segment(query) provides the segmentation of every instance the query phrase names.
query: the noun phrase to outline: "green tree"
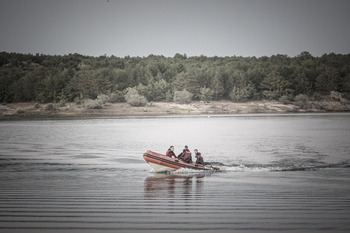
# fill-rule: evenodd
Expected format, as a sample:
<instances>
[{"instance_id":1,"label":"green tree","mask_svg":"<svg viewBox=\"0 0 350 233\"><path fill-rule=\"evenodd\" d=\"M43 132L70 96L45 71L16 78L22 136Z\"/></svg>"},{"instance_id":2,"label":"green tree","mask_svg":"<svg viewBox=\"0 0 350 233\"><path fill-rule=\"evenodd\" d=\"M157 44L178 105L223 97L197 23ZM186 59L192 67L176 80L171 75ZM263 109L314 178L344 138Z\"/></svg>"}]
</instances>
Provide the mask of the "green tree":
<instances>
[{"instance_id":1,"label":"green tree","mask_svg":"<svg viewBox=\"0 0 350 233\"><path fill-rule=\"evenodd\" d=\"M103 76L100 70L88 70L84 69L79 71L78 71L70 81L66 88L68 88L68 93L70 93L70 97L69 99L73 100L74 98L79 97L91 99L96 99L99 94L105 94L109 92L111 87L111 84L109 80Z\"/></svg>"},{"instance_id":2,"label":"green tree","mask_svg":"<svg viewBox=\"0 0 350 233\"><path fill-rule=\"evenodd\" d=\"M242 87L234 86L231 91L229 95L229 96L232 101L238 102L243 101L247 101L251 95L251 91L249 86L245 87Z\"/></svg>"},{"instance_id":3,"label":"green tree","mask_svg":"<svg viewBox=\"0 0 350 233\"><path fill-rule=\"evenodd\" d=\"M214 92L214 91L209 88L204 87L200 89L200 100L207 102L211 101L213 98L215 93Z\"/></svg>"},{"instance_id":4,"label":"green tree","mask_svg":"<svg viewBox=\"0 0 350 233\"><path fill-rule=\"evenodd\" d=\"M210 86L211 88L214 92L215 99L219 99L219 98L223 97L225 88L224 87L224 76L218 70L213 77L211 81L211 85Z\"/></svg>"},{"instance_id":5,"label":"green tree","mask_svg":"<svg viewBox=\"0 0 350 233\"><path fill-rule=\"evenodd\" d=\"M284 92L283 77L274 72L273 72L264 78L265 79L261 82L261 86L263 90L263 97L267 99L276 99L280 98L283 94Z\"/></svg>"},{"instance_id":6,"label":"green tree","mask_svg":"<svg viewBox=\"0 0 350 233\"><path fill-rule=\"evenodd\" d=\"M20 93L22 91L16 91L17 87L15 83L24 75L25 71L20 67L10 65L8 66L1 66L0 69L0 102L13 102L19 100L18 99L15 95L15 93L19 92ZM20 99L19 99L20 102L22 100Z\"/></svg>"},{"instance_id":7,"label":"green tree","mask_svg":"<svg viewBox=\"0 0 350 233\"><path fill-rule=\"evenodd\" d=\"M30 71L25 73L24 76L19 79L11 85L11 89L15 90L14 91L15 99L13 99L17 102L24 101L35 101L36 99L36 94L38 90L40 85L40 81L45 77L45 72L44 68L40 67L32 67Z\"/></svg>"}]
</instances>

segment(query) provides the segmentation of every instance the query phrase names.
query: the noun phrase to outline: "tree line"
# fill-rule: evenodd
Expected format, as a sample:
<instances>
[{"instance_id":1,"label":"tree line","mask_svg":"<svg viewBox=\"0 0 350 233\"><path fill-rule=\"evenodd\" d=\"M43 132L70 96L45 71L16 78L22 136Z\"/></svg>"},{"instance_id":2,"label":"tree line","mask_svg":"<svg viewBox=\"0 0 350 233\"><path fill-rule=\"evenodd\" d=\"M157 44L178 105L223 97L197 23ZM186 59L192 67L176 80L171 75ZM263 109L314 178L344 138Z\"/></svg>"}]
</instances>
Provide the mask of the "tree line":
<instances>
[{"instance_id":1,"label":"tree line","mask_svg":"<svg viewBox=\"0 0 350 233\"><path fill-rule=\"evenodd\" d=\"M113 97L114 102L123 102L130 87L149 101L173 101L177 93L185 91L190 94L192 99L206 101L223 99L239 102L253 100L278 100L282 98L292 100L297 96L301 94L313 99L319 99L333 91L338 91L348 98L350 93L350 54L345 55L331 53L318 57L314 57L308 52L303 52L294 57L279 54L268 57L216 57L197 56L189 57L184 54L177 54L173 57L168 57L153 55L146 57L133 57L127 56L123 58L112 56L103 56L95 57L76 54L61 55L27 54L0 52L0 102L4 103L34 101L43 103L65 101L69 102L86 99L95 99L102 94Z\"/></svg>"}]
</instances>

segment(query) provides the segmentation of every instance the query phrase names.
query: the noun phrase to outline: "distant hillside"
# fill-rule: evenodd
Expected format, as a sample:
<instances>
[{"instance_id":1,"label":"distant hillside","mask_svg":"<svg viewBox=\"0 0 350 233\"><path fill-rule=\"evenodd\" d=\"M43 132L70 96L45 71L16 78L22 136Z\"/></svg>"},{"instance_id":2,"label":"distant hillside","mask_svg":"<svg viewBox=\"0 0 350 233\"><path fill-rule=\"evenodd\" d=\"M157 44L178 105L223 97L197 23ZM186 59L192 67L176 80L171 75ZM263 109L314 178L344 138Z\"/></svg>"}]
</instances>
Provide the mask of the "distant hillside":
<instances>
[{"instance_id":1,"label":"distant hillside","mask_svg":"<svg viewBox=\"0 0 350 233\"><path fill-rule=\"evenodd\" d=\"M151 55L147 57L124 57L106 56L94 57L72 54L62 56L38 54L25 54L0 52L0 102L7 103L32 101L42 103L66 101L64 102L80 101L84 99L95 99L101 95L113 96L114 102L124 102L128 88L134 87L137 91L149 101L173 101L175 92L186 90L192 95L193 100L230 100L236 102L241 102L255 100L272 100L289 101L294 100L298 96L303 96L313 100L319 100L326 97L330 97L330 93L341 93L341 98L349 99L350 91L350 55L326 54L320 57L313 57L309 52L304 52L294 58L279 54L268 57L208 57L204 56L194 57L178 54L171 58Z\"/></svg>"}]
</instances>

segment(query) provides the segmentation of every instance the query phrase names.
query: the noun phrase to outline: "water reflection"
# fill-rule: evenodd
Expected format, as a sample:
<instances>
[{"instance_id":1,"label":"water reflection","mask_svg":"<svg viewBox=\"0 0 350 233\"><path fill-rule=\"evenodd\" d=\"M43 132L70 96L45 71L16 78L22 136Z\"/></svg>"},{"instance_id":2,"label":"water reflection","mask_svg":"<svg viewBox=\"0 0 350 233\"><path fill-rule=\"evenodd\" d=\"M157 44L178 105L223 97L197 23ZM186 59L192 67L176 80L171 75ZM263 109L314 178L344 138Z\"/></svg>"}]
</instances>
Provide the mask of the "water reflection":
<instances>
[{"instance_id":1,"label":"water reflection","mask_svg":"<svg viewBox=\"0 0 350 233\"><path fill-rule=\"evenodd\" d=\"M145 199L171 198L172 199L177 197L184 199L191 199L197 197L201 193L204 182L204 177L211 174L155 174L155 175L148 177L144 180L144 193Z\"/></svg>"}]
</instances>

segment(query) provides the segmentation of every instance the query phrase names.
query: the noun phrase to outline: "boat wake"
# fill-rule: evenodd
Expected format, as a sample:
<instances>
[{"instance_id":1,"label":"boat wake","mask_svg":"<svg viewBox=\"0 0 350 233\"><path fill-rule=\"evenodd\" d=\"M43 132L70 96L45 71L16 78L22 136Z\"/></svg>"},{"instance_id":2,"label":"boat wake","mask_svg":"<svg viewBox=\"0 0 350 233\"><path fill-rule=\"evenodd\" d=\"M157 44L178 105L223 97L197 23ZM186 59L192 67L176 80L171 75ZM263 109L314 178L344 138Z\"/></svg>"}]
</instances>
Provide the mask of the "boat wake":
<instances>
[{"instance_id":1,"label":"boat wake","mask_svg":"<svg viewBox=\"0 0 350 233\"><path fill-rule=\"evenodd\" d=\"M218 167L220 170L220 172L277 172L300 171L311 171L324 169L343 168L350 168L350 162L345 162L334 164L224 164L217 162L211 162L212 165ZM182 168L174 171L164 171L163 173L176 174L190 175L191 174L204 174L211 173L214 171L206 170L195 170L186 168ZM161 173L163 172L153 170L152 168L149 172L152 173Z\"/></svg>"},{"instance_id":2,"label":"boat wake","mask_svg":"<svg viewBox=\"0 0 350 233\"><path fill-rule=\"evenodd\" d=\"M271 164L232 164L228 165L222 164L219 165L220 170L226 172L270 172L293 171L308 171L324 169L341 168L350 168L350 162L346 160L346 162L337 163L333 164L320 163L310 164L285 164L281 163Z\"/></svg>"}]
</instances>

